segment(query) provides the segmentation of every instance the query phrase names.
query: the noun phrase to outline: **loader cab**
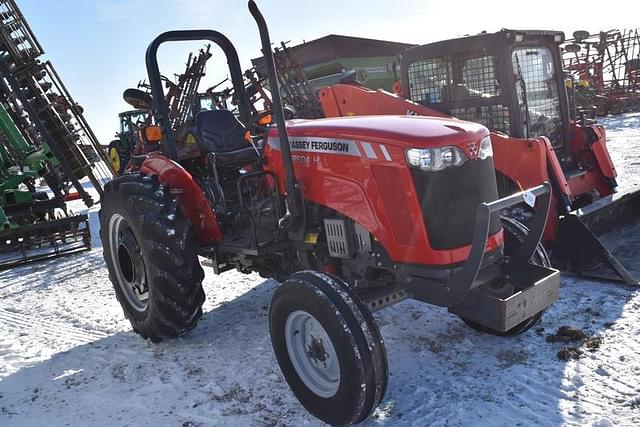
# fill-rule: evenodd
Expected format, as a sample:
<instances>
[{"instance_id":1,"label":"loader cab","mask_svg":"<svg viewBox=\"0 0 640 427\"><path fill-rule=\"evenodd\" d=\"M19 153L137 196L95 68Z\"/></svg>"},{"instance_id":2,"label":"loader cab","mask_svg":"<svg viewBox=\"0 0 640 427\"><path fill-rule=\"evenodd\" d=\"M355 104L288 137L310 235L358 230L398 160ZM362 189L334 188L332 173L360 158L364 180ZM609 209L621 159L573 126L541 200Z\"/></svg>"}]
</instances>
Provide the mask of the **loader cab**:
<instances>
[{"instance_id":1,"label":"loader cab","mask_svg":"<svg viewBox=\"0 0 640 427\"><path fill-rule=\"evenodd\" d=\"M401 59L403 97L461 119L480 123L492 130L504 133L517 138L549 137L561 161L571 161L564 157L569 139L569 111L559 46L564 40L563 32L502 30L492 34L485 33L465 38L444 41L412 48Z\"/></svg>"}]
</instances>

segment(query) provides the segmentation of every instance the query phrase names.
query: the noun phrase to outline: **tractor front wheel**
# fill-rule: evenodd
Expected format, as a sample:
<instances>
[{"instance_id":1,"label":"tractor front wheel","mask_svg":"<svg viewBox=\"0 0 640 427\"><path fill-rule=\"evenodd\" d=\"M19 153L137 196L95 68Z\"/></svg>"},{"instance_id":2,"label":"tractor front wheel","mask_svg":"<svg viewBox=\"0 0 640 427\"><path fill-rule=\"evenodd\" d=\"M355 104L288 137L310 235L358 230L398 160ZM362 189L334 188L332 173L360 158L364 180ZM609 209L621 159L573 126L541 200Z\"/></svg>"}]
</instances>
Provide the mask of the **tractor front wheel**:
<instances>
[{"instance_id":1,"label":"tractor front wheel","mask_svg":"<svg viewBox=\"0 0 640 427\"><path fill-rule=\"evenodd\" d=\"M139 334L154 341L180 336L194 327L202 314L201 308L205 298L201 284L204 274L198 259L198 247L191 224L182 214L176 200L164 185L160 185L155 177L132 174L116 178L106 185L99 216L104 256L116 296L133 328Z\"/></svg>"},{"instance_id":2,"label":"tractor front wheel","mask_svg":"<svg viewBox=\"0 0 640 427\"><path fill-rule=\"evenodd\" d=\"M300 402L312 415L331 425L347 425L362 422L378 406L385 392L388 378L388 366L383 341L371 314L344 282L328 274L311 271L305 271L294 274L276 290L270 308L270 332L275 355L285 379Z\"/></svg>"}]
</instances>

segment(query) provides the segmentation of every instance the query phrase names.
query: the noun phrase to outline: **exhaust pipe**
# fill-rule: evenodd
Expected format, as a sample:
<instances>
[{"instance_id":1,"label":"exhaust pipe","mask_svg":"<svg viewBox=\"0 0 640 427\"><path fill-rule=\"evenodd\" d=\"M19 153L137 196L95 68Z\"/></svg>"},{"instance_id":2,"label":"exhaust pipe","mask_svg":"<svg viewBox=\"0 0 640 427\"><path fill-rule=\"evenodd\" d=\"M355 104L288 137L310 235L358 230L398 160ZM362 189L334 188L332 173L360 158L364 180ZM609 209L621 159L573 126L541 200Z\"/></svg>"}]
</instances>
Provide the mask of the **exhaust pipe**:
<instances>
[{"instance_id":1,"label":"exhaust pipe","mask_svg":"<svg viewBox=\"0 0 640 427\"><path fill-rule=\"evenodd\" d=\"M294 228L299 224L303 214L302 199L296 179L291 156L289 140L284 117L284 113L281 99L278 87L278 82L268 29L266 22L257 5L253 0L249 0L248 5L249 10L257 24L259 30L263 54L269 82L271 90L272 107L276 122L285 172L285 186L287 194L287 214L281 219L280 224L281 228L289 229Z\"/></svg>"}]
</instances>

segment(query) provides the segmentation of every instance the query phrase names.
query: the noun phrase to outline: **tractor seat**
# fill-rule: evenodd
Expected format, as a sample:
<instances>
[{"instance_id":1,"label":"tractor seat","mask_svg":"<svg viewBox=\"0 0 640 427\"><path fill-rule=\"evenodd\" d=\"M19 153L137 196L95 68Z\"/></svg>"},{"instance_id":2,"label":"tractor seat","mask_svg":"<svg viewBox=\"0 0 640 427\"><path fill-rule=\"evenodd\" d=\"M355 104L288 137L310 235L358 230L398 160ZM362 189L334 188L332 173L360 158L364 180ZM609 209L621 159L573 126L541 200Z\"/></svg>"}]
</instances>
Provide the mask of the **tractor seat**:
<instances>
[{"instance_id":1,"label":"tractor seat","mask_svg":"<svg viewBox=\"0 0 640 427\"><path fill-rule=\"evenodd\" d=\"M255 162L259 160L259 154L253 146L245 139L246 129L242 123L228 110L212 110L199 112L196 117L196 134L198 143L201 149L206 153L214 153L216 164L223 166L234 165L240 165Z\"/></svg>"}]
</instances>

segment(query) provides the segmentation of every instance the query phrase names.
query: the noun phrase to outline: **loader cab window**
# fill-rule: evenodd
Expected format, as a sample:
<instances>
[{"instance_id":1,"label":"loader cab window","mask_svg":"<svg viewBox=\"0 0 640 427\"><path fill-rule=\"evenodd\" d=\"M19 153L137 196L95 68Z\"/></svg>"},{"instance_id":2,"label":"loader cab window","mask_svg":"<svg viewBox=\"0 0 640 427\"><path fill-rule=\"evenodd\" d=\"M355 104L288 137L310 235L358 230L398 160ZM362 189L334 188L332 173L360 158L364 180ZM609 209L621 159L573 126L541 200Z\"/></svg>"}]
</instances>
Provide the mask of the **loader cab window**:
<instances>
[{"instance_id":1,"label":"loader cab window","mask_svg":"<svg viewBox=\"0 0 640 427\"><path fill-rule=\"evenodd\" d=\"M499 96L501 91L497 76L496 58L494 54L489 54L483 50L475 50L456 53L439 57L423 59L415 62L410 65L408 70L410 95L411 99L424 105L468 100L476 98L488 98Z\"/></svg>"},{"instance_id":2,"label":"loader cab window","mask_svg":"<svg viewBox=\"0 0 640 427\"><path fill-rule=\"evenodd\" d=\"M560 109L559 91L555 71L554 57L549 49L545 47L517 47L512 52L512 63L516 84L516 89L523 127L523 136L530 138L545 136L550 138L554 146L561 144L562 134L562 120Z\"/></svg>"},{"instance_id":3,"label":"loader cab window","mask_svg":"<svg viewBox=\"0 0 640 427\"><path fill-rule=\"evenodd\" d=\"M499 77L496 55L487 49L476 49L449 54L438 57L421 59L411 64L408 68L408 78L410 97L413 101L433 108L461 119L480 123L493 130L509 133L510 129L509 118L509 109L500 103L502 89Z\"/></svg>"}]
</instances>

